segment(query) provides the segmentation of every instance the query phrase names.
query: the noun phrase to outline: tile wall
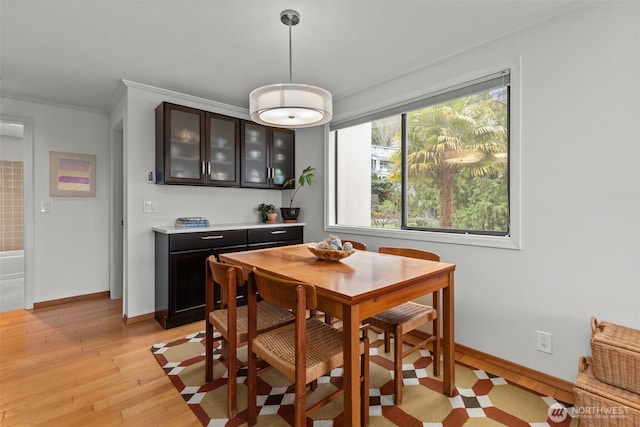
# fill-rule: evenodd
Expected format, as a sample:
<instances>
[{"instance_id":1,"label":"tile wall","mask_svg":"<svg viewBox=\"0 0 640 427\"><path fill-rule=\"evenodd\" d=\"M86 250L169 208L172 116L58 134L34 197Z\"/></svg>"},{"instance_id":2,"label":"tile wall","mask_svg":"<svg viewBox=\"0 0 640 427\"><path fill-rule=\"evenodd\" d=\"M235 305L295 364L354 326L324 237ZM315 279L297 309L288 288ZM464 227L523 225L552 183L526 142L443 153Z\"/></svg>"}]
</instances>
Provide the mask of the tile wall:
<instances>
[{"instance_id":1,"label":"tile wall","mask_svg":"<svg viewBox=\"0 0 640 427\"><path fill-rule=\"evenodd\" d=\"M23 162L19 161L12 161L0 160L0 251L23 250Z\"/></svg>"}]
</instances>

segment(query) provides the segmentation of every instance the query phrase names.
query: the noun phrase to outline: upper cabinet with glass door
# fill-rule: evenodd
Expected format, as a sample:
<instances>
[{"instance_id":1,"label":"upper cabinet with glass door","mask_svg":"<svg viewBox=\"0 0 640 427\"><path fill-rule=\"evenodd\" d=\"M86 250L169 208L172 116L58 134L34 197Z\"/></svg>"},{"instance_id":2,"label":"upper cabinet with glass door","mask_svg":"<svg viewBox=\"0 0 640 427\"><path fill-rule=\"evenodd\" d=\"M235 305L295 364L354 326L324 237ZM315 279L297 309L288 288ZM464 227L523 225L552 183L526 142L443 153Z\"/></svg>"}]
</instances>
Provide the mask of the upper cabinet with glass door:
<instances>
[{"instance_id":1,"label":"upper cabinet with glass door","mask_svg":"<svg viewBox=\"0 0 640 427\"><path fill-rule=\"evenodd\" d=\"M248 187L281 189L284 182L294 175L294 154L295 134L293 130L266 127L253 122L170 103L164 101L156 109L156 182L160 184L173 184Z\"/></svg>"},{"instance_id":2,"label":"upper cabinet with glass door","mask_svg":"<svg viewBox=\"0 0 640 427\"><path fill-rule=\"evenodd\" d=\"M164 102L156 108L156 183L188 184L198 184L203 182L205 172L203 139L205 130L204 112L200 110Z\"/></svg>"},{"instance_id":3,"label":"upper cabinet with glass door","mask_svg":"<svg viewBox=\"0 0 640 427\"><path fill-rule=\"evenodd\" d=\"M294 166L294 148L295 132L291 130L266 127L249 121L241 121L242 172L241 183L242 187L265 188L282 188L282 184L293 176Z\"/></svg>"},{"instance_id":4,"label":"upper cabinet with glass door","mask_svg":"<svg viewBox=\"0 0 640 427\"><path fill-rule=\"evenodd\" d=\"M273 184L277 187L281 187L283 183L294 176L294 159L295 153L294 149L295 143L295 131L287 129L271 128L272 139L271 164L271 175Z\"/></svg>"},{"instance_id":5,"label":"upper cabinet with glass door","mask_svg":"<svg viewBox=\"0 0 640 427\"><path fill-rule=\"evenodd\" d=\"M240 182L239 175L239 119L164 102L156 108L156 183L223 186L238 186Z\"/></svg>"},{"instance_id":6,"label":"upper cabinet with glass door","mask_svg":"<svg viewBox=\"0 0 640 427\"><path fill-rule=\"evenodd\" d=\"M240 185L240 176L239 123L239 119L207 112L206 118L207 122L207 147L206 154L207 164L206 170L207 174L206 179L210 185L223 186L236 186Z\"/></svg>"},{"instance_id":7,"label":"upper cabinet with glass door","mask_svg":"<svg viewBox=\"0 0 640 427\"><path fill-rule=\"evenodd\" d=\"M241 145L242 167L241 185L246 187L263 188L270 188L269 159L269 154L268 145L270 133L269 128L252 122L241 121Z\"/></svg>"}]
</instances>

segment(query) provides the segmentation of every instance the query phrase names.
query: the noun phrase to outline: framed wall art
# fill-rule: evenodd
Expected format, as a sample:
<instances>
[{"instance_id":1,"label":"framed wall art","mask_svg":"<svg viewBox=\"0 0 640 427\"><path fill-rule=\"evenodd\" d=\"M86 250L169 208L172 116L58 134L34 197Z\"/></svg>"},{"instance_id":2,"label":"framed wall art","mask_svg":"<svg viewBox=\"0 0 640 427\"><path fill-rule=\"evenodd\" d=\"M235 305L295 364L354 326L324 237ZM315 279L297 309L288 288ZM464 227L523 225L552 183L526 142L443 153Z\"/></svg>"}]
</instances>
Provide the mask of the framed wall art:
<instances>
[{"instance_id":1,"label":"framed wall art","mask_svg":"<svg viewBox=\"0 0 640 427\"><path fill-rule=\"evenodd\" d=\"M58 152L50 151L49 159L50 173L50 196L75 197L96 197L96 155Z\"/></svg>"}]
</instances>

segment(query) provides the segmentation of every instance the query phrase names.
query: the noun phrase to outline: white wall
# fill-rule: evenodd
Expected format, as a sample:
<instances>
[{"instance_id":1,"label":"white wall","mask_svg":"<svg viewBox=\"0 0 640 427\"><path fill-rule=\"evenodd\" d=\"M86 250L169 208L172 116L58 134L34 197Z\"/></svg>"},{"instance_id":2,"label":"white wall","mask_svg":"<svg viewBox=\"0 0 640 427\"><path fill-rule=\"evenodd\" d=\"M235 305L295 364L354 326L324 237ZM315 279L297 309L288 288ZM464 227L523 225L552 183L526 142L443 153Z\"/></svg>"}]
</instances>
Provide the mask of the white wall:
<instances>
[{"instance_id":1,"label":"white wall","mask_svg":"<svg viewBox=\"0 0 640 427\"><path fill-rule=\"evenodd\" d=\"M34 217L34 235L33 254L34 274L30 283L33 302L46 301L108 290L108 240L109 181L108 115L61 107L1 98L0 107L1 114L29 118L33 122L33 149L34 191L33 196L37 210ZM96 172L96 197L49 197L49 151L95 154L97 159ZM40 213L39 208L41 200L51 201L51 213ZM31 205L25 200L25 207Z\"/></svg>"},{"instance_id":2,"label":"white wall","mask_svg":"<svg viewBox=\"0 0 640 427\"><path fill-rule=\"evenodd\" d=\"M13 161L23 161L23 151L24 153L23 138L21 137L0 135L0 160Z\"/></svg>"},{"instance_id":3,"label":"white wall","mask_svg":"<svg viewBox=\"0 0 640 427\"><path fill-rule=\"evenodd\" d=\"M502 64L522 61L521 149L522 249L513 250L369 238L365 240L373 251L382 245L404 245L431 249L441 254L443 260L456 263L456 342L569 381L576 378L578 356L589 354L590 317L640 328L640 167L639 121L640 111L640 2L594 2L581 7L562 17L435 63L396 80L337 101L333 107L339 120L390 101L415 96L421 87L429 90L451 79L486 70L497 71ZM536 352L536 329L553 333L553 355ZM308 235L320 224L310 224Z\"/></svg>"},{"instance_id":4,"label":"white wall","mask_svg":"<svg viewBox=\"0 0 640 427\"><path fill-rule=\"evenodd\" d=\"M126 235L125 241L126 267L125 313L129 318L154 312L154 234L151 227L172 225L177 217L188 216L205 216L214 224L257 223L260 219L255 209L262 202L282 206L286 194L276 190L170 185L153 185L145 182L145 170L155 170L155 107L165 101L241 118L248 118L248 110L126 81L126 101L124 125L124 146L127 217L125 221ZM143 213L143 200L158 200L159 211L155 213ZM296 157L304 150L305 138L298 133L296 137ZM296 200L302 200L304 189L296 195ZM303 169L302 163L297 163L297 174ZM304 211L298 220L305 221ZM314 165L322 168L319 160ZM321 153L316 159L322 159Z\"/></svg>"}]
</instances>

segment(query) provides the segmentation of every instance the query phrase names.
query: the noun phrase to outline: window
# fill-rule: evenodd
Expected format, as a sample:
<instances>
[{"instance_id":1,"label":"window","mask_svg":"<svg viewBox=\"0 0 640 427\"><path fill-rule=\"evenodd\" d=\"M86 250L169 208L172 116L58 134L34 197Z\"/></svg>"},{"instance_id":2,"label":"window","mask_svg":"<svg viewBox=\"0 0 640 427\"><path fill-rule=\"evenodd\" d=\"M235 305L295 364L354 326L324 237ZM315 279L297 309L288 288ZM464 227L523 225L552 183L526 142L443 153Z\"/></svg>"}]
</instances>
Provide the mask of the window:
<instances>
[{"instance_id":1,"label":"window","mask_svg":"<svg viewBox=\"0 0 640 427\"><path fill-rule=\"evenodd\" d=\"M376 230L380 229L482 236L509 236L511 231L510 216L510 71L505 71L355 120L332 125L330 136L330 157L335 175L333 179L330 226Z\"/></svg>"}]
</instances>

